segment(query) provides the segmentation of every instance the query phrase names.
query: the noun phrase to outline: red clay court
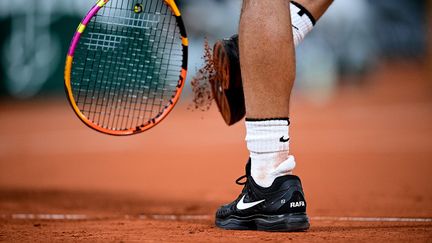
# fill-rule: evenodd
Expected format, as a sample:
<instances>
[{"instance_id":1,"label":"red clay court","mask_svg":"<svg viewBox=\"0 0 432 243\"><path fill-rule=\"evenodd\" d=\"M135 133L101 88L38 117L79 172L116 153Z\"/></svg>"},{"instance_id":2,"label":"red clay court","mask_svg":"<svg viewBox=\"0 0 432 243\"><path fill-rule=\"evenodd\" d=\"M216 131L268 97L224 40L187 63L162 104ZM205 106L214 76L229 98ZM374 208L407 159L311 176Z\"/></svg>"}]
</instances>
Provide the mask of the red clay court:
<instances>
[{"instance_id":1,"label":"red clay court","mask_svg":"<svg viewBox=\"0 0 432 243\"><path fill-rule=\"evenodd\" d=\"M298 163L295 173L302 177L308 202L308 213L311 218L311 230L299 233L278 233L220 230L213 225L213 214L218 206L235 198L242 189L233 182L245 172L243 167L248 155L244 142L244 126L240 124L230 128L225 125L214 106L209 112L191 112L186 109L190 101L184 96L179 105L167 119L155 128L138 136L128 137L110 137L90 130L77 120L64 97L33 101L13 102L2 99L0 108L0 241L31 241L35 239L42 241L197 241L201 242L290 241L311 242L324 240L334 242L361 241L384 242L432 242L432 84L429 76L415 65L392 64L381 66L376 73L365 78L364 86L340 88L337 93L327 104L318 106L312 104L300 93L296 93L293 102L291 135L293 140L291 149Z\"/></svg>"}]
</instances>

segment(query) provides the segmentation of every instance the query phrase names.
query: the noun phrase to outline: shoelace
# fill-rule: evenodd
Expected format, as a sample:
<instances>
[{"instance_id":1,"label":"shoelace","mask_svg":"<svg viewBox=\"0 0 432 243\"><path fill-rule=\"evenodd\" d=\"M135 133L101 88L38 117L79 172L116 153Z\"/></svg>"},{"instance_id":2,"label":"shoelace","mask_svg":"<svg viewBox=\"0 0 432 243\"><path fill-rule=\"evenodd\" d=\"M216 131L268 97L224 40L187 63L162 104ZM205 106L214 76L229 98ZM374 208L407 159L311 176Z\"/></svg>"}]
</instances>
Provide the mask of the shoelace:
<instances>
[{"instance_id":1,"label":"shoelace","mask_svg":"<svg viewBox=\"0 0 432 243\"><path fill-rule=\"evenodd\" d=\"M244 175L240 177L236 180L236 184L241 185L245 185L247 183L247 175ZM246 178L246 180L243 182L240 181L244 179Z\"/></svg>"}]
</instances>

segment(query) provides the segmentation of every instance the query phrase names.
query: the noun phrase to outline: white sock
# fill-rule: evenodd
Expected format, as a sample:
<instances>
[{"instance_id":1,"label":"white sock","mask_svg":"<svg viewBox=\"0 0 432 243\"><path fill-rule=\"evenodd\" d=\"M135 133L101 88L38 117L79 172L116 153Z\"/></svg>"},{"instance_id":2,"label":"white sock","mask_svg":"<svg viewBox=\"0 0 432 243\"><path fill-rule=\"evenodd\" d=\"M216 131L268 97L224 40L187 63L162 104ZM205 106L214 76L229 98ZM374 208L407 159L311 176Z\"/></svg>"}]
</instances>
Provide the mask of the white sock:
<instances>
[{"instance_id":1,"label":"white sock","mask_svg":"<svg viewBox=\"0 0 432 243\"><path fill-rule=\"evenodd\" d=\"M251 176L258 185L262 187L269 187L277 177L285 175L291 174L295 166L295 161L293 156L289 154L289 119L276 119L256 120L246 119L246 140L247 146L250 152L251 164Z\"/></svg>"},{"instance_id":2,"label":"white sock","mask_svg":"<svg viewBox=\"0 0 432 243\"><path fill-rule=\"evenodd\" d=\"M312 29L315 23L315 20L308 10L307 10L301 5L293 1L291 1L290 6L291 15L292 29L294 41L294 45L297 46L300 44L305 37Z\"/></svg>"}]
</instances>

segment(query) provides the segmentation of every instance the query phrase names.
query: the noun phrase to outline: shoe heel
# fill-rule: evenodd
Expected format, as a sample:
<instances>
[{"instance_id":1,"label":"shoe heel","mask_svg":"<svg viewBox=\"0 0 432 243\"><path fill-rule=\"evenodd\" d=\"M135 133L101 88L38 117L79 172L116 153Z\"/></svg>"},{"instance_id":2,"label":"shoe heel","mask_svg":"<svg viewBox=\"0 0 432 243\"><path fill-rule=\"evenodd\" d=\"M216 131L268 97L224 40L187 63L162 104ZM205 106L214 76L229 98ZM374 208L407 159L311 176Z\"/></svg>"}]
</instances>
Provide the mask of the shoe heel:
<instances>
[{"instance_id":1,"label":"shoe heel","mask_svg":"<svg viewBox=\"0 0 432 243\"><path fill-rule=\"evenodd\" d=\"M259 218L255 220L256 225L258 230L267 231L282 231L289 232L304 231L308 230L310 226L309 219L305 213L296 213L294 214L288 214L280 215L268 216L264 218Z\"/></svg>"}]
</instances>

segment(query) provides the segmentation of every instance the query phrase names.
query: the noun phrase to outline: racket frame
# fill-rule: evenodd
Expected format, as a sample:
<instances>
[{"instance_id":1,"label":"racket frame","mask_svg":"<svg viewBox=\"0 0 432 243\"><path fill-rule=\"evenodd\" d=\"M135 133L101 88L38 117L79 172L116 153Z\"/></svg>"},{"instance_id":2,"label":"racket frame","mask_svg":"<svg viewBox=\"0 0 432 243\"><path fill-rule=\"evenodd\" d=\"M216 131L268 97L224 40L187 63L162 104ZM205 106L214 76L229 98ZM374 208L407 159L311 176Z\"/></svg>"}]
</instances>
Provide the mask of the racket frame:
<instances>
[{"instance_id":1,"label":"racket frame","mask_svg":"<svg viewBox=\"0 0 432 243\"><path fill-rule=\"evenodd\" d=\"M66 59L65 72L64 71L65 92L66 90L68 100L75 113L82 122L89 127L99 132L106 134L117 136L124 136L136 134L143 132L159 124L173 109L177 103L183 90L186 79L187 73L188 49L188 40L181 13L174 0L162 0L171 10L171 11L176 18L177 25L181 36L183 56L182 65L177 86L177 90L175 94L161 113L151 120L137 127L124 130L114 130L105 128L98 125L89 120L80 110L73 95L71 81L71 77L72 67L75 50L88 24L93 18L110 0L99 0L91 9L83 19L76 30L71 42Z\"/></svg>"}]
</instances>

